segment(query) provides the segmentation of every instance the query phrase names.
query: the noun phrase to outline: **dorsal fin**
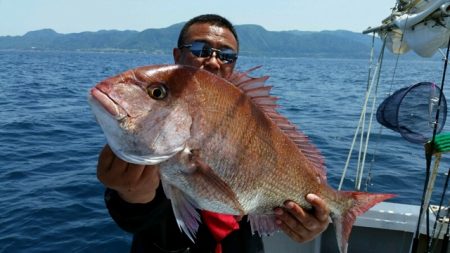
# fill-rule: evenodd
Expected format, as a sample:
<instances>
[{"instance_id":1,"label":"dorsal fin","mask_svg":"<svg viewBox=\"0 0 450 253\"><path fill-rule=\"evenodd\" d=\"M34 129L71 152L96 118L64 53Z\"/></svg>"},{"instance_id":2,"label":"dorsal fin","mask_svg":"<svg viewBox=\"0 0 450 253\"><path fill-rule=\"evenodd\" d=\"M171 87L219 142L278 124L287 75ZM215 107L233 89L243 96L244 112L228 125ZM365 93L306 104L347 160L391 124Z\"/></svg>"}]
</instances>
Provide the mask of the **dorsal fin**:
<instances>
[{"instance_id":1,"label":"dorsal fin","mask_svg":"<svg viewBox=\"0 0 450 253\"><path fill-rule=\"evenodd\" d=\"M307 136L301 132L298 128L285 117L278 113L276 109L278 106L277 102L278 98L270 95L271 86L267 86L265 83L270 76L254 77L250 77L249 73L261 67L260 65L243 72L234 72L229 79L234 85L240 89L277 125L298 147L316 169L319 174L321 180L326 181L326 172L324 166L324 160L318 149L312 144L310 142Z\"/></svg>"}]
</instances>

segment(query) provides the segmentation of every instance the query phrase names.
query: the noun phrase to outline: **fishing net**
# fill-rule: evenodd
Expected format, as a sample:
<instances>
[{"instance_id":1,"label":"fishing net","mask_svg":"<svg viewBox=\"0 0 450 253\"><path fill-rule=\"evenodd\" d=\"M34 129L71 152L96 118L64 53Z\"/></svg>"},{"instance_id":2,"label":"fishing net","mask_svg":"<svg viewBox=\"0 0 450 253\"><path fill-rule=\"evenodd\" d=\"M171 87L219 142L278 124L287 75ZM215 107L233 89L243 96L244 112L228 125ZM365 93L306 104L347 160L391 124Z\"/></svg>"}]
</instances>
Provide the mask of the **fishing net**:
<instances>
[{"instance_id":1,"label":"fishing net","mask_svg":"<svg viewBox=\"0 0 450 253\"><path fill-rule=\"evenodd\" d=\"M396 91L382 102L379 106L377 112L377 121L384 126L401 134L402 137L411 142L424 144L432 138L433 130L435 125L440 93L440 88L434 84L429 82L421 82L411 86L400 89ZM439 110L439 119L436 133L440 133L445 124L447 113L447 106L445 98L443 94Z\"/></svg>"}]
</instances>

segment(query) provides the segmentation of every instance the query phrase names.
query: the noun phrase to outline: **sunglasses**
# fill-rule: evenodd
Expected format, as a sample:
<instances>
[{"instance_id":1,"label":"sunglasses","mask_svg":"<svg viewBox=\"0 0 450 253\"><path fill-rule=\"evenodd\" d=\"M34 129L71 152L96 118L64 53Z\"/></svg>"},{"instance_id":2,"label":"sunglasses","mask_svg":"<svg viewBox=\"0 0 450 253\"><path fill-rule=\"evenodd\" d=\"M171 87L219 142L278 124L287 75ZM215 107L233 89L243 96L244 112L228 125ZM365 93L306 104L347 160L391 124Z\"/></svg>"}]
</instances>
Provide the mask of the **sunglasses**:
<instances>
[{"instance_id":1,"label":"sunglasses","mask_svg":"<svg viewBox=\"0 0 450 253\"><path fill-rule=\"evenodd\" d=\"M233 51L234 50L228 48L218 49L210 47L206 42L199 41L195 41L190 44L186 44L181 46L180 49L183 48L188 48L192 54L198 57L202 58L211 57L214 51L216 53L216 57L221 61L219 62L226 64L230 64L236 61L237 57L237 53Z\"/></svg>"}]
</instances>

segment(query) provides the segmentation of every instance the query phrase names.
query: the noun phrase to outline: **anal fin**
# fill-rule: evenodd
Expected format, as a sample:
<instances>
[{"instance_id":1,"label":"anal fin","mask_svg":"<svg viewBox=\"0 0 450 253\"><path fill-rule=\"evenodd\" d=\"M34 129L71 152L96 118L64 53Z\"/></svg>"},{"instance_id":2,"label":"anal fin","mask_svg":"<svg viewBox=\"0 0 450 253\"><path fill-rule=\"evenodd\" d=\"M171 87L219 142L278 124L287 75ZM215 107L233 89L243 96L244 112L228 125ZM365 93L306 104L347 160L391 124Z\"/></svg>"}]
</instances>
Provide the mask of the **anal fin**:
<instances>
[{"instance_id":1,"label":"anal fin","mask_svg":"<svg viewBox=\"0 0 450 253\"><path fill-rule=\"evenodd\" d=\"M256 231L260 235L270 235L280 230L278 226L275 221L275 215L273 214L261 215L255 215L249 214L248 217L251 226L252 234L255 234Z\"/></svg>"}]
</instances>

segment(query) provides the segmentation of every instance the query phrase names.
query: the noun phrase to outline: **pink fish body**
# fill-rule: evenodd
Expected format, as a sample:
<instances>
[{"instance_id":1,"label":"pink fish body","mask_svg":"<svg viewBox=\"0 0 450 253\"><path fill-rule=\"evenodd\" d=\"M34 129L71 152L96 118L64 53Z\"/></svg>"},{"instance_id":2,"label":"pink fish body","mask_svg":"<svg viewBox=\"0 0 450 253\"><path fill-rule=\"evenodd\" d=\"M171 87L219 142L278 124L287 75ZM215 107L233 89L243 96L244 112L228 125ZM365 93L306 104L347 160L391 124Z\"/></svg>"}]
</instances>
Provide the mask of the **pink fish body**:
<instances>
[{"instance_id":1,"label":"pink fish body","mask_svg":"<svg viewBox=\"0 0 450 253\"><path fill-rule=\"evenodd\" d=\"M260 234L271 233L277 230L274 220L273 209L291 199L305 208L312 207L304 200L307 193L315 193L326 201L331 213L341 253L347 252L347 241L356 216L361 214L377 203L393 196L392 194L374 194L354 192L338 192L328 186L322 157L314 146L285 118L276 112L276 99L268 94L272 87L263 85L268 77L252 78L245 74L234 74L230 82L206 71L187 66L169 65L140 67L100 82L91 91L89 100L93 111L104 132L110 146L117 155L128 162L142 164L159 164L161 179L167 197L171 199L175 216L181 229L193 239L200 220L196 209L235 215L248 214L252 229Z\"/></svg>"}]
</instances>

